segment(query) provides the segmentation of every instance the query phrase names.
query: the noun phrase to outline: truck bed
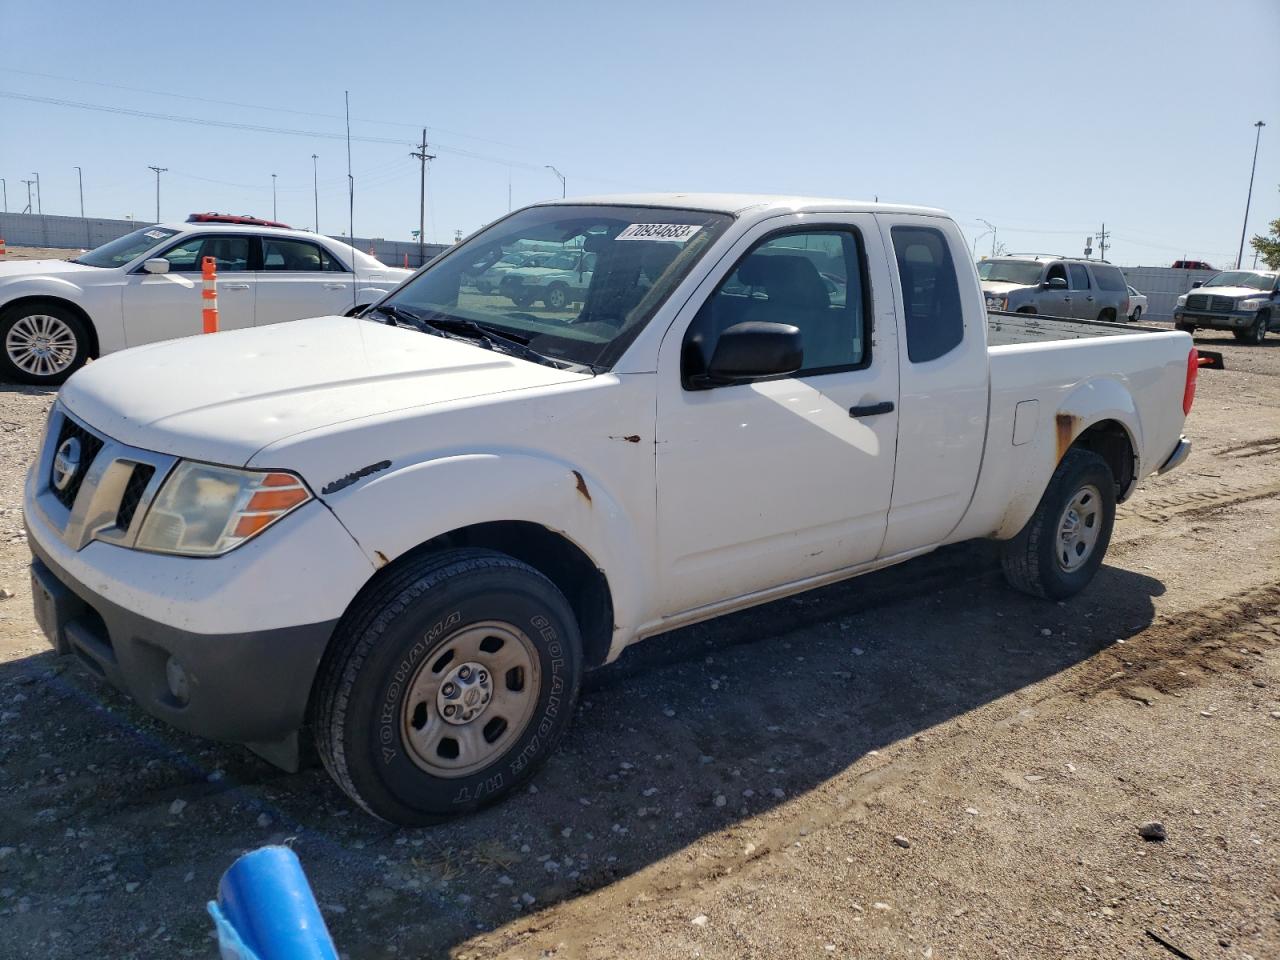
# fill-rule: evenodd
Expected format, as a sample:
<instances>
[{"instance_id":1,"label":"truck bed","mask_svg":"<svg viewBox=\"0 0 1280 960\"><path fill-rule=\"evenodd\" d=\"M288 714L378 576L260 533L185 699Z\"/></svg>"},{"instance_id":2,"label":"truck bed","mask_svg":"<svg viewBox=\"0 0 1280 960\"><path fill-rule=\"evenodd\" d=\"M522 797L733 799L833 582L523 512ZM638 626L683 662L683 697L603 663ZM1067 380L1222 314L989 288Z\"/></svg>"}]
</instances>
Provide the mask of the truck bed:
<instances>
[{"instance_id":1,"label":"truck bed","mask_svg":"<svg viewBox=\"0 0 1280 960\"><path fill-rule=\"evenodd\" d=\"M1118 323L996 311L988 311L988 347L1053 341L1083 339L1113 336L1164 332L1159 329L1131 323Z\"/></svg>"}]
</instances>

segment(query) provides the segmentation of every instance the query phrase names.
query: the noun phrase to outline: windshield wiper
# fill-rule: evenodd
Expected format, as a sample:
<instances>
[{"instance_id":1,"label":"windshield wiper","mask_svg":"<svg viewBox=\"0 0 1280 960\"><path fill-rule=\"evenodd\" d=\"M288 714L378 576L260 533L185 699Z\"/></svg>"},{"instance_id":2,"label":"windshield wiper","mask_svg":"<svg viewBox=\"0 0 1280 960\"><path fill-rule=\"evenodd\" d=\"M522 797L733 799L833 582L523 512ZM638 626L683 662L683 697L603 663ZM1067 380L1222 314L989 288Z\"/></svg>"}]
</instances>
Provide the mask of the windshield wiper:
<instances>
[{"instance_id":1,"label":"windshield wiper","mask_svg":"<svg viewBox=\"0 0 1280 960\"><path fill-rule=\"evenodd\" d=\"M488 324L482 324L473 320L438 313L422 318L422 322L443 332L473 340L494 350L559 369L584 370L593 374L598 372L594 366L547 356L529 347L529 339Z\"/></svg>"},{"instance_id":2,"label":"windshield wiper","mask_svg":"<svg viewBox=\"0 0 1280 960\"><path fill-rule=\"evenodd\" d=\"M414 311L407 308L391 304L378 304L370 308L370 312L380 312L390 320L392 325L398 325L402 323L406 325L426 332L428 327L423 318Z\"/></svg>"}]
</instances>

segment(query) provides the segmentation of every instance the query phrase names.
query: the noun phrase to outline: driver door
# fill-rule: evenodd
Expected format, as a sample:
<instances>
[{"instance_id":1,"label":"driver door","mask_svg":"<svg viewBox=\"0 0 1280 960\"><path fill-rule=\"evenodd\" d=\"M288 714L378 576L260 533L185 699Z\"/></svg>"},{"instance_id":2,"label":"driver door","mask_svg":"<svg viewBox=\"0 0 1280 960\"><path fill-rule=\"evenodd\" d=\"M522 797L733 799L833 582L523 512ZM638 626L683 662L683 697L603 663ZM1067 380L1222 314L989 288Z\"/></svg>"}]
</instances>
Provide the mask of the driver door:
<instances>
[{"instance_id":1,"label":"driver door","mask_svg":"<svg viewBox=\"0 0 1280 960\"><path fill-rule=\"evenodd\" d=\"M217 264L217 283L219 330L240 329L254 326L255 290L250 266L253 240L247 235L219 234L188 236L158 256L169 261L171 270L165 274L146 273L140 265L127 278L123 292L123 313L126 343L130 347L153 342L202 333L202 262L204 256L213 256Z\"/></svg>"},{"instance_id":2,"label":"driver door","mask_svg":"<svg viewBox=\"0 0 1280 960\"><path fill-rule=\"evenodd\" d=\"M657 508L662 615L669 616L874 560L884 539L893 483L899 373L892 287L882 249L866 257L865 246L882 244L873 216L845 213L822 218L776 217L744 237L687 303L660 347L657 422ZM726 327L756 320L799 326L804 344L803 368L787 376L700 388L689 367L705 363Z\"/></svg>"},{"instance_id":3,"label":"driver door","mask_svg":"<svg viewBox=\"0 0 1280 960\"><path fill-rule=\"evenodd\" d=\"M1056 277L1066 284L1068 280L1066 265L1060 262L1056 262L1049 265L1044 278L1045 287L1037 295L1037 312L1043 315L1057 317L1072 317L1070 300L1072 295L1066 287L1054 288L1046 285Z\"/></svg>"}]
</instances>

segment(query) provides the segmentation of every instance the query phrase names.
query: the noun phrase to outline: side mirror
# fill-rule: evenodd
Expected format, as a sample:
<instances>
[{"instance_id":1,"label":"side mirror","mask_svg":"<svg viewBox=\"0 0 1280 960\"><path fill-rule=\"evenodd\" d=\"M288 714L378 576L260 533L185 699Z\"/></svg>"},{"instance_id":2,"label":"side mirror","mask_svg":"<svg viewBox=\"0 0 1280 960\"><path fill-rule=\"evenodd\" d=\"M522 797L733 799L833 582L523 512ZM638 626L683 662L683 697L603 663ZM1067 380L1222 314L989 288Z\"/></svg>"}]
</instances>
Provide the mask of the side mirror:
<instances>
[{"instance_id":1,"label":"side mirror","mask_svg":"<svg viewBox=\"0 0 1280 960\"><path fill-rule=\"evenodd\" d=\"M803 361L803 344L801 331L793 325L758 321L738 323L728 328L720 334L704 380L706 385L744 382L762 378L793 373L801 368Z\"/></svg>"},{"instance_id":2,"label":"side mirror","mask_svg":"<svg viewBox=\"0 0 1280 960\"><path fill-rule=\"evenodd\" d=\"M1196 280L1198 281L1193 281L1192 285L1192 289L1198 288L1203 286L1204 281L1200 280Z\"/></svg>"},{"instance_id":3,"label":"side mirror","mask_svg":"<svg viewBox=\"0 0 1280 960\"><path fill-rule=\"evenodd\" d=\"M1056 290L1061 289L1066 289L1068 285L1066 279L1059 277L1053 277L1045 280L1044 287L1047 289L1052 289Z\"/></svg>"},{"instance_id":4,"label":"side mirror","mask_svg":"<svg viewBox=\"0 0 1280 960\"><path fill-rule=\"evenodd\" d=\"M170 263L167 259L161 258L154 258L144 261L143 266L144 271L151 274L167 274L170 270Z\"/></svg>"}]
</instances>

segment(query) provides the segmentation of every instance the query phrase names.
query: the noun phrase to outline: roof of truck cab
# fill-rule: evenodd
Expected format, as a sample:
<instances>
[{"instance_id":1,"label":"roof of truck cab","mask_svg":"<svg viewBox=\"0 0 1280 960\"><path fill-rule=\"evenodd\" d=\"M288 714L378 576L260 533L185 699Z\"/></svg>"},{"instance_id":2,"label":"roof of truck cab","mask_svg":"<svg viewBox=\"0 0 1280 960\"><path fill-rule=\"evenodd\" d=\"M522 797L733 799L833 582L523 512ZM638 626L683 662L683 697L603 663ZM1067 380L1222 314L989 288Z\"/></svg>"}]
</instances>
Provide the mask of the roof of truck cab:
<instances>
[{"instance_id":1,"label":"roof of truck cab","mask_svg":"<svg viewBox=\"0 0 1280 960\"><path fill-rule=\"evenodd\" d=\"M663 207L699 210L739 215L749 212L757 215L770 212L805 213L838 212L899 213L947 216L944 210L935 208L847 199L798 196L724 193L644 193L588 196L549 201L538 205L595 205Z\"/></svg>"}]
</instances>

